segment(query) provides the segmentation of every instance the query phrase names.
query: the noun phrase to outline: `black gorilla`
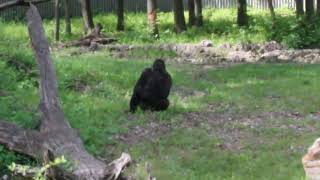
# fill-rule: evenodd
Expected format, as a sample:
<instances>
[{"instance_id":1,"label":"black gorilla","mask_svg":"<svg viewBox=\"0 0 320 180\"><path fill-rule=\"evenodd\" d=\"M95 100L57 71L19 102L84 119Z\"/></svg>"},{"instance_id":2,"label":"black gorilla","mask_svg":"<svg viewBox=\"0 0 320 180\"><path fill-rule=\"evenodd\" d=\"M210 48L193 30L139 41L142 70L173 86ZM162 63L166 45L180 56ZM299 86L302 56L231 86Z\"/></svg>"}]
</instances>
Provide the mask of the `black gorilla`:
<instances>
[{"instance_id":1,"label":"black gorilla","mask_svg":"<svg viewBox=\"0 0 320 180\"><path fill-rule=\"evenodd\" d=\"M169 95L171 86L172 84L172 80L170 74L166 70L164 61L160 59L156 59L152 67L153 68L146 68L141 75L134 88L133 94L131 98L130 105L130 112L135 112L138 106L143 110L159 111L168 109L169 104L169 100L167 99Z\"/></svg>"}]
</instances>

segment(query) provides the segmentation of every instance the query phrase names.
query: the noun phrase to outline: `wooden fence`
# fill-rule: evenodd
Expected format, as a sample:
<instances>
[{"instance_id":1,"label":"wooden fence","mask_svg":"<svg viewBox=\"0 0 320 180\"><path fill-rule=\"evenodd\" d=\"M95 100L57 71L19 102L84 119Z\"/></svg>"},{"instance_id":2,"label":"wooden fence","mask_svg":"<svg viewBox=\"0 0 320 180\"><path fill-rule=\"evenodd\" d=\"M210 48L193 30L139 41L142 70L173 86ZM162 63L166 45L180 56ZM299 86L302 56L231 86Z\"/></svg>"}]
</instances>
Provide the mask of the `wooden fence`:
<instances>
[{"instance_id":1,"label":"wooden fence","mask_svg":"<svg viewBox=\"0 0 320 180\"><path fill-rule=\"evenodd\" d=\"M116 0L91 0L92 10L93 8L93 13L110 12L114 11L116 7ZM202 0L204 8L233 8L237 6L237 0ZM25 13L26 7L15 7L0 12L0 16L4 19L19 19L23 18ZM136 12L141 11L146 11L146 0L124 0L125 4L125 9L128 11L132 11ZM54 13L54 5L53 1L37 5L42 16L42 17L49 18L53 17ZM284 7L291 8L295 8L295 0L273 0L275 8ZM268 8L267 0L247 0L248 6L255 8L264 9ZM158 9L161 11L172 11L172 0L158 0ZM73 16L77 16L81 14L80 7L78 0L69 0L71 5L71 11ZM6 2L11 0L0 0L0 3ZM187 0L183 0L185 1L185 8L187 8Z\"/></svg>"}]
</instances>

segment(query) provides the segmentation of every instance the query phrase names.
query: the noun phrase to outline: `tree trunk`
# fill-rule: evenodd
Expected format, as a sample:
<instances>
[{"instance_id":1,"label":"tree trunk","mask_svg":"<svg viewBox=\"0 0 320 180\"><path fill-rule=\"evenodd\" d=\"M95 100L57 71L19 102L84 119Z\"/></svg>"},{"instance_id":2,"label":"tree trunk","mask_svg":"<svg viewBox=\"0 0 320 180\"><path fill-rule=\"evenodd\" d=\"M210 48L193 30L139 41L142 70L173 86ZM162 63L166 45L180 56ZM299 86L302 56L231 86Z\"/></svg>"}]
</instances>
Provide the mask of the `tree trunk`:
<instances>
[{"instance_id":1,"label":"tree trunk","mask_svg":"<svg viewBox=\"0 0 320 180\"><path fill-rule=\"evenodd\" d=\"M0 121L0 143L12 150L34 157L41 157L44 152L50 151L55 158L64 155L70 165L70 168L60 169L61 173L57 179L95 180L108 178L117 179L122 169L130 160L130 156L124 153L121 158L108 165L101 161L96 159L86 151L77 131L73 129L65 118L62 110L58 92L56 76L50 53L48 41L45 35L40 16L35 6L32 4L27 13L28 27L31 43L40 73L40 82L39 84L40 98L39 110L41 114L41 118L40 131L26 130L8 122Z\"/></svg>"},{"instance_id":2,"label":"tree trunk","mask_svg":"<svg viewBox=\"0 0 320 180\"><path fill-rule=\"evenodd\" d=\"M174 11L174 15L175 31L178 33L180 33L187 30L185 20L184 13L183 0L173 0Z\"/></svg>"},{"instance_id":3,"label":"tree trunk","mask_svg":"<svg viewBox=\"0 0 320 180\"><path fill-rule=\"evenodd\" d=\"M159 38L159 33L157 25L157 7L156 0L147 0L147 7L148 19L148 23L152 33L152 36L156 38Z\"/></svg>"},{"instance_id":4,"label":"tree trunk","mask_svg":"<svg viewBox=\"0 0 320 180\"><path fill-rule=\"evenodd\" d=\"M238 0L238 9L237 24L240 26L247 26L248 24L247 6L246 0Z\"/></svg>"},{"instance_id":5,"label":"tree trunk","mask_svg":"<svg viewBox=\"0 0 320 180\"><path fill-rule=\"evenodd\" d=\"M197 26L199 27L203 25L203 21L202 10L202 0L194 0L195 8L196 23L195 21L196 25Z\"/></svg>"},{"instance_id":6,"label":"tree trunk","mask_svg":"<svg viewBox=\"0 0 320 180\"><path fill-rule=\"evenodd\" d=\"M304 7L303 0L295 0L296 4L296 15L298 16L302 16L304 13Z\"/></svg>"},{"instance_id":7,"label":"tree trunk","mask_svg":"<svg viewBox=\"0 0 320 180\"><path fill-rule=\"evenodd\" d=\"M194 0L188 0L188 4L189 18L189 25L191 26L195 25L195 7Z\"/></svg>"},{"instance_id":8,"label":"tree trunk","mask_svg":"<svg viewBox=\"0 0 320 180\"><path fill-rule=\"evenodd\" d=\"M84 23L84 30L85 34L86 34L94 28L94 25L92 15L91 9L90 0L80 0L81 6L81 10Z\"/></svg>"},{"instance_id":9,"label":"tree trunk","mask_svg":"<svg viewBox=\"0 0 320 180\"><path fill-rule=\"evenodd\" d=\"M119 31L123 31L124 29L124 0L119 0L115 1L117 2L117 16L118 20L117 25L117 30Z\"/></svg>"},{"instance_id":10,"label":"tree trunk","mask_svg":"<svg viewBox=\"0 0 320 180\"><path fill-rule=\"evenodd\" d=\"M60 27L60 0L55 0L55 33L54 37L55 41L59 41Z\"/></svg>"},{"instance_id":11,"label":"tree trunk","mask_svg":"<svg viewBox=\"0 0 320 180\"><path fill-rule=\"evenodd\" d=\"M317 16L320 16L320 0L317 0Z\"/></svg>"},{"instance_id":12,"label":"tree trunk","mask_svg":"<svg viewBox=\"0 0 320 180\"><path fill-rule=\"evenodd\" d=\"M314 1L312 0L306 0L305 5L306 3L306 16L308 20L311 20L314 14Z\"/></svg>"},{"instance_id":13,"label":"tree trunk","mask_svg":"<svg viewBox=\"0 0 320 180\"><path fill-rule=\"evenodd\" d=\"M268 0L268 5L270 12L273 23L275 23L275 17L276 17L273 4L272 0Z\"/></svg>"},{"instance_id":14,"label":"tree trunk","mask_svg":"<svg viewBox=\"0 0 320 180\"><path fill-rule=\"evenodd\" d=\"M71 0L64 0L64 5L65 21L65 31L67 35L71 35L72 34L71 27L70 10L70 6L69 1Z\"/></svg>"}]
</instances>

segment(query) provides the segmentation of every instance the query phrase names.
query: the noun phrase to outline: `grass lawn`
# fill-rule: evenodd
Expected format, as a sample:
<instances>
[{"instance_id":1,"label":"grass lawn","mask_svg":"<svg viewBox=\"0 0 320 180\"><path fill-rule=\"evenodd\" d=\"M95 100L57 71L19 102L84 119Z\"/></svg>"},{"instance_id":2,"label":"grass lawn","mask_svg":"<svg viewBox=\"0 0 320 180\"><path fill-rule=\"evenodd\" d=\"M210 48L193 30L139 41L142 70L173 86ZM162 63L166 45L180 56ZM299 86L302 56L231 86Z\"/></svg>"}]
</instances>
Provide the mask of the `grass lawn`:
<instances>
[{"instance_id":1,"label":"grass lawn","mask_svg":"<svg viewBox=\"0 0 320 180\"><path fill-rule=\"evenodd\" d=\"M64 112L72 127L78 129L88 151L96 156L109 160L119 156L121 152L126 151L133 157L134 161L128 172L138 179L146 179L145 162L151 163L153 176L162 179L178 180L185 179L203 180L222 179L305 179L301 159L308 147L319 135L317 130L320 126L320 116L315 112L319 112L320 100L320 65L282 64L247 64L223 67L183 64L167 61L167 66L174 83L170 97L171 105L167 111L151 113L138 111L134 116L128 113L128 105L134 84L143 69L151 64L154 57L144 60L137 58L130 58L117 59L110 56L107 51L70 56L70 50L53 51L53 57L58 77L59 89ZM12 22L0 24L0 42L0 119L9 120L27 128L34 128L39 118L37 107L39 100L37 85L36 65L29 46L25 24ZM0 174L8 173L6 167L12 162L32 164L37 162L11 152L0 146ZM117 34L121 42L142 43L135 28L127 15L127 27L133 30L123 34ZM182 42L197 41L203 38L200 34L193 39L188 34L167 36L163 33L161 42ZM106 28L114 28L114 17L99 15L96 20L111 22ZM51 21L46 21L46 28L49 36L53 27ZM263 41L265 37L248 33L256 37L257 41ZM21 65L17 70L11 62L17 62ZM221 42L230 37L221 35ZM74 28L75 36L79 36L78 29ZM80 19L73 20L80 25ZM137 21L137 25L145 23ZM166 29L163 24L160 29ZM223 26L218 24L215 28Z\"/></svg>"}]
</instances>

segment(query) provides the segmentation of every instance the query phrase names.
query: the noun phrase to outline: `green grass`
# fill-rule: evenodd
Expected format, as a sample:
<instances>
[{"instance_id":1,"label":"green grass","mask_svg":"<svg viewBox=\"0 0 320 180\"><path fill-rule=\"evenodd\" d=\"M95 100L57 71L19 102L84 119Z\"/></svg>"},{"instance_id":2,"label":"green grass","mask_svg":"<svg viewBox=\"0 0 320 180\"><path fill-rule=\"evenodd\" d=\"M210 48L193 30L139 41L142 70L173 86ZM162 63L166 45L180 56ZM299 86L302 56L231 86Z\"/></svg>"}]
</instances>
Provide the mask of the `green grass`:
<instances>
[{"instance_id":1,"label":"green grass","mask_svg":"<svg viewBox=\"0 0 320 180\"><path fill-rule=\"evenodd\" d=\"M198 43L202 40L209 39L213 41L215 45L222 44L228 42L232 44L243 42L261 43L266 41L275 40L294 48L310 46L316 46L319 44L320 24L318 20L314 20L314 26L306 22L303 18L297 19L293 10L283 9L276 9L276 15L277 17L275 26L272 26L272 22L270 16L269 11L265 10L258 10L249 8L248 13L250 17L249 22L249 27L245 28L239 28L236 24L236 19L237 13L236 9L205 9L203 12L204 22L204 26L200 28L192 27L188 27L188 31L181 34L176 34L173 29L173 14L169 12L164 13L160 12L158 15L158 20L160 35L160 39L156 40L150 36L149 30L147 24L147 17L145 13L133 13L129 12L125 13L125 32L116 32L116 25L117 19L115 13L103 14L97 14L94 18L94 22L100 22L104 27L104 33L118 38L120 43L129 44L142 44L165 43ZM6 44L12 38L22 43L29 38L27 36L27 31L24 26L24 22L0 22L1 29L0 34L3 40L7 39ZM64 31L64 23L62 19L61 34L62 41L74 40L80 38L83 32L83 27L82 18L72 18L72 26L73 36L67 36ZM50 20L45 20L45 28L50 40L52 40L54 32L54 21ZM188 13L185 12L186 21L188 21Z\"/></svg>"},{"instance_id":2,"label":"green grass","mask_svg":"<svg viewBox=\"0 0 320 180\"><path fill-rule=\"evenodd\" d=\"M319 134L309 128L320 129L320 122L308 116L311 112L318 112L320 104L320 65L282 64L246 64L221 68L205 68L201 66L168 62L167 67L173 78L174 86L170 96L171 106L166 112L146 113L139 111L131 118L127 112L129 100L135 82L144 68L151 65L151 60L159 56L174 57L170 52L133 52L129 58L113 58L104 50L97 53L88 53L69 57L70 52L79 49L69 49L60 51L53 51L53 58L57 73L61 99L64 112L72 127L78 129L88 151L96 156L111 159L119 156L122 151L130 152L135 162L129 170L138 179L145 179L146 175L144 165L147 162L151 163L153 175L160 179L186 179L190 180L235 179L305 179L300 157L306 153L306 149ZM0 95L0 110L0 119L8 120L26 128L34 128L39 118L37 107L39 100L37 85L37 79L34 75L36 66L28 41L26 27L23 23L3 22L0 25ZM203 38L211 37L215 42L249 40L259 42L268 39L266 34L257 32L263 32L264 15L255 22L257 29L238 29L234 25L235 10L205 10L205 18L216 19L214 28L205 27L209 32L193 29L181 35L177 35L172 32L172 22L169 14L161 13L159 17L160 21L161 39L155 43L170 42L196 42ZM275 118L266 117L254 127L249 126L234 119L222 124L205 121L193 126L183 126L187 121L186 117L189 112L197 112L201 115L208 111L214 111L214 113L240 117L258 115L265 112L299 112L303 117L299 121L286 117ZM131 14L126 17L128 31L121 33L114 32L115 15L99 15L95 17L96 22L102 22L107 25L106 32L119 37L121 43L154 43L150 40L145 42L140 35L146 37L145 18L142 14ZM145 126L151 121L172 124L173 130L152 139L139 139L138 143L128 145L115 140L111 136L128 132L138 125ZM11 152L0 146L0 174L7 173L6 166L12 162L23 163L37 163L25 157ZM234 143L222 138L226 136L233 136L240 131L238 140L241 146L241 150L221 148L223 144ZM63 41L79 37L81 33L80 19L74 19L74 37L63 36ZM8 63L13 60L31 67L30 71L18 70ZM47 34L52 35L52 21L47 20L45 23ZM251 15L258 18L257 11L250 10ZM225 24L231 32L219 35L220 31L226 32ZM291 125L299 127L302 131L287 127ZM292 20L292 16L282 15ZM224 17L221 12L228 12ZM135 16L138 20L134 21Z\"/></svg>"}]
</instances>

